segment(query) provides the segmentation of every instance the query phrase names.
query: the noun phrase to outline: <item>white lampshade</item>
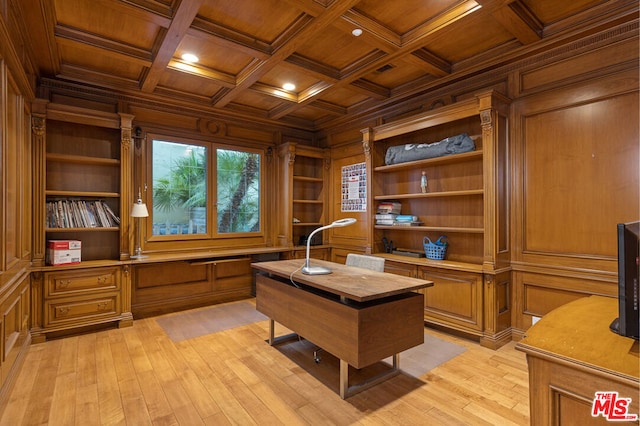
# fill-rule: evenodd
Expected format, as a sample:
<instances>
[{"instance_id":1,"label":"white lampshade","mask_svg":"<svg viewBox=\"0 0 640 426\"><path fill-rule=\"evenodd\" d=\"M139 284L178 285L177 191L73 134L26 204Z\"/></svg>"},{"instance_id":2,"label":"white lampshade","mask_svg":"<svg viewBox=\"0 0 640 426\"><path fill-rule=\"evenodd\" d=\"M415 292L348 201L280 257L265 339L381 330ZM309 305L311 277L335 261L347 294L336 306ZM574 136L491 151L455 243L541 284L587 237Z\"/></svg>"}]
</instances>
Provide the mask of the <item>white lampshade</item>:
<instances>
[{"instance_id":1,"label":"white lampshade","mask_svg":"<svg viewBox=\"0 0 640 426\"><path fill-rule=\"evenodd\" d=\"M133 217L148 217L149 215L145 202L144 204L139 198L138 202L133 205L130 216Z\"/></svg>"}]
</instances>

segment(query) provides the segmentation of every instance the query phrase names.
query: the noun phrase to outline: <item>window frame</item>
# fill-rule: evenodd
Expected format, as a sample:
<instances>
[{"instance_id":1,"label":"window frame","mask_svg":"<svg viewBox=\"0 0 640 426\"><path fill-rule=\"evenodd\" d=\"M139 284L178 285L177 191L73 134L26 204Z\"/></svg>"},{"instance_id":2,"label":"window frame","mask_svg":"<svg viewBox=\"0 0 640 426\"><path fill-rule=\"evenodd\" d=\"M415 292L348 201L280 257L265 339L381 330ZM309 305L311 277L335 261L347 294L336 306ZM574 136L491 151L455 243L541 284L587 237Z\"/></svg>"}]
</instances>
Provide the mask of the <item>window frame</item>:
<instances>
[{"instance_id":1,"label":"window frame","mask_svg":"<svg viewBox=\"0 0 640 426\"><path fill-rule=\"evenodd\" d=\"M266 230L265 217L265 202L264 198L265 190L265 149L220 142L201 140L185 137L179 137L158 133L147 133L148 143L145 156L147 165L146 180L144 199L148 207L149 215L147 223L147 242L170 242L193 241L253 238L260 237L264 238ZM206 159L207 165L206 175L207 179L207 210L206 214L207 228L205 233L197 234L177 234L153 235L153 219L154 215L153 196L154 182L153 167L154 141L167 142L188 145L201 146L207 149ZM237 151L259 155L259 230L251 232L240 232L218 233L218 213L217 162L217 155L218 149Z\"/></svg>"}]
</instances>

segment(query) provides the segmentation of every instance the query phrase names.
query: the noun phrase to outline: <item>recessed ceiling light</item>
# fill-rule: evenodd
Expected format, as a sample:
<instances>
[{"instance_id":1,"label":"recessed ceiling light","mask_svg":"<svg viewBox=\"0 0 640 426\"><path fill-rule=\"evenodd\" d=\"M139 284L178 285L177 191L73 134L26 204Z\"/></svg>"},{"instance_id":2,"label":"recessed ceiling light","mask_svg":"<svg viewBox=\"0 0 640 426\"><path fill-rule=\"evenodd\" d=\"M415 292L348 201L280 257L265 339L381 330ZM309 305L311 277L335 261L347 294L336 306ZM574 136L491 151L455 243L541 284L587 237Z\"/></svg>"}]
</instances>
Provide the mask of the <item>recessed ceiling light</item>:
<instances>
[{"instance_id":1,"label":"recessed ceiling light","mask_svg":"<svg viewBox=\"0 0 640 426\"><path fill-rule=\"evenodd\" d=\"M363 34L363 30L359 28L356 28L352 30L352 34L357 37Z\"/></svg>"},{"instance_id":2,"label":"recessed ceiling light","mask_svg":"<svg viewBox=\"0 0 640 426\"><path fill-rule=\"evenodd\" d=\"M182 59L187 62L194 63L199 61L199 57L194 54L190 53L185 53L182 55Z\"/></svg>"},{"instance_id":3,"label":"recessed ceiling light","mask_svg":"<svg viewBox=\"0 0 640 426\"><path fill-rule=\"evenodd\" d=\"M296 86L294 84L290 83L286 83L282 86L284 90L291 91L295 90Z\"/></svg>"}]
</instances>

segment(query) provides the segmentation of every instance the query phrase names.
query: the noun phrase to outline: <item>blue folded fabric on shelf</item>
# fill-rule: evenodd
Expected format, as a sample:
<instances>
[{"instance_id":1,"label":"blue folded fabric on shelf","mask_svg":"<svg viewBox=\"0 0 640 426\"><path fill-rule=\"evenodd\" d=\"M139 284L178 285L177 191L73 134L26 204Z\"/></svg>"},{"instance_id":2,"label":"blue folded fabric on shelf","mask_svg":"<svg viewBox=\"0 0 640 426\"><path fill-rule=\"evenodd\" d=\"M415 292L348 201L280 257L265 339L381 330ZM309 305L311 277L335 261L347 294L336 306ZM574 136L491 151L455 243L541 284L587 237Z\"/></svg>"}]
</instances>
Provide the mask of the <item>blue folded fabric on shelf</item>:
<instances>
[{"instance_id":1,"label":"blue folded fabric on shelf","mask_svg":"<svg viewBox=\"0 0 640 426\"><path fill-rule=\"evenodd\" d=\"M385 157L385 163L388 165L423 159L432 158L471 151L475 150L475 143L466 132L458 135L446 138L437 142L426 144L408 144L388 147Z\"/></svg>"}]
</instances>

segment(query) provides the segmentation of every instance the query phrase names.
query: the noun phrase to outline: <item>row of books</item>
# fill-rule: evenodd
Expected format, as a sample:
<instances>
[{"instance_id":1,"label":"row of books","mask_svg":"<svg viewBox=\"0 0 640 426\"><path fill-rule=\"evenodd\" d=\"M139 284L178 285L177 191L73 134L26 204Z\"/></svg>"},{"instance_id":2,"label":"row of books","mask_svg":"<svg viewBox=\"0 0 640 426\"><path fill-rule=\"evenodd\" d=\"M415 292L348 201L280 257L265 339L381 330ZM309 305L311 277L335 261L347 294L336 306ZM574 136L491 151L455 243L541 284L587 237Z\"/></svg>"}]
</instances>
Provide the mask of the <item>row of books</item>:
<instances>
[{"instance_id":1,"label":"row of books","mask_svg":"<svg viewBox=\"0 0 640 426\"><path fill-rule=\"evenodd\" d=\"M108 227L117 227L121 220L105 202L98 200L93 201L75 200L58 200L46 202L46 226L50 228L85 228Z\"/></svg>"},{"instance_id":2,"label":"row of books","mask_svg":"<svg viewBox=\"0 0 640 426\"><path fill-rule=\"evenodd\" d=\"M375 214L376 225L391 226L419 226L423 224L423 222L419 221L418 216L387 213L383 214Z\"/></svg>"}]
</instances>

